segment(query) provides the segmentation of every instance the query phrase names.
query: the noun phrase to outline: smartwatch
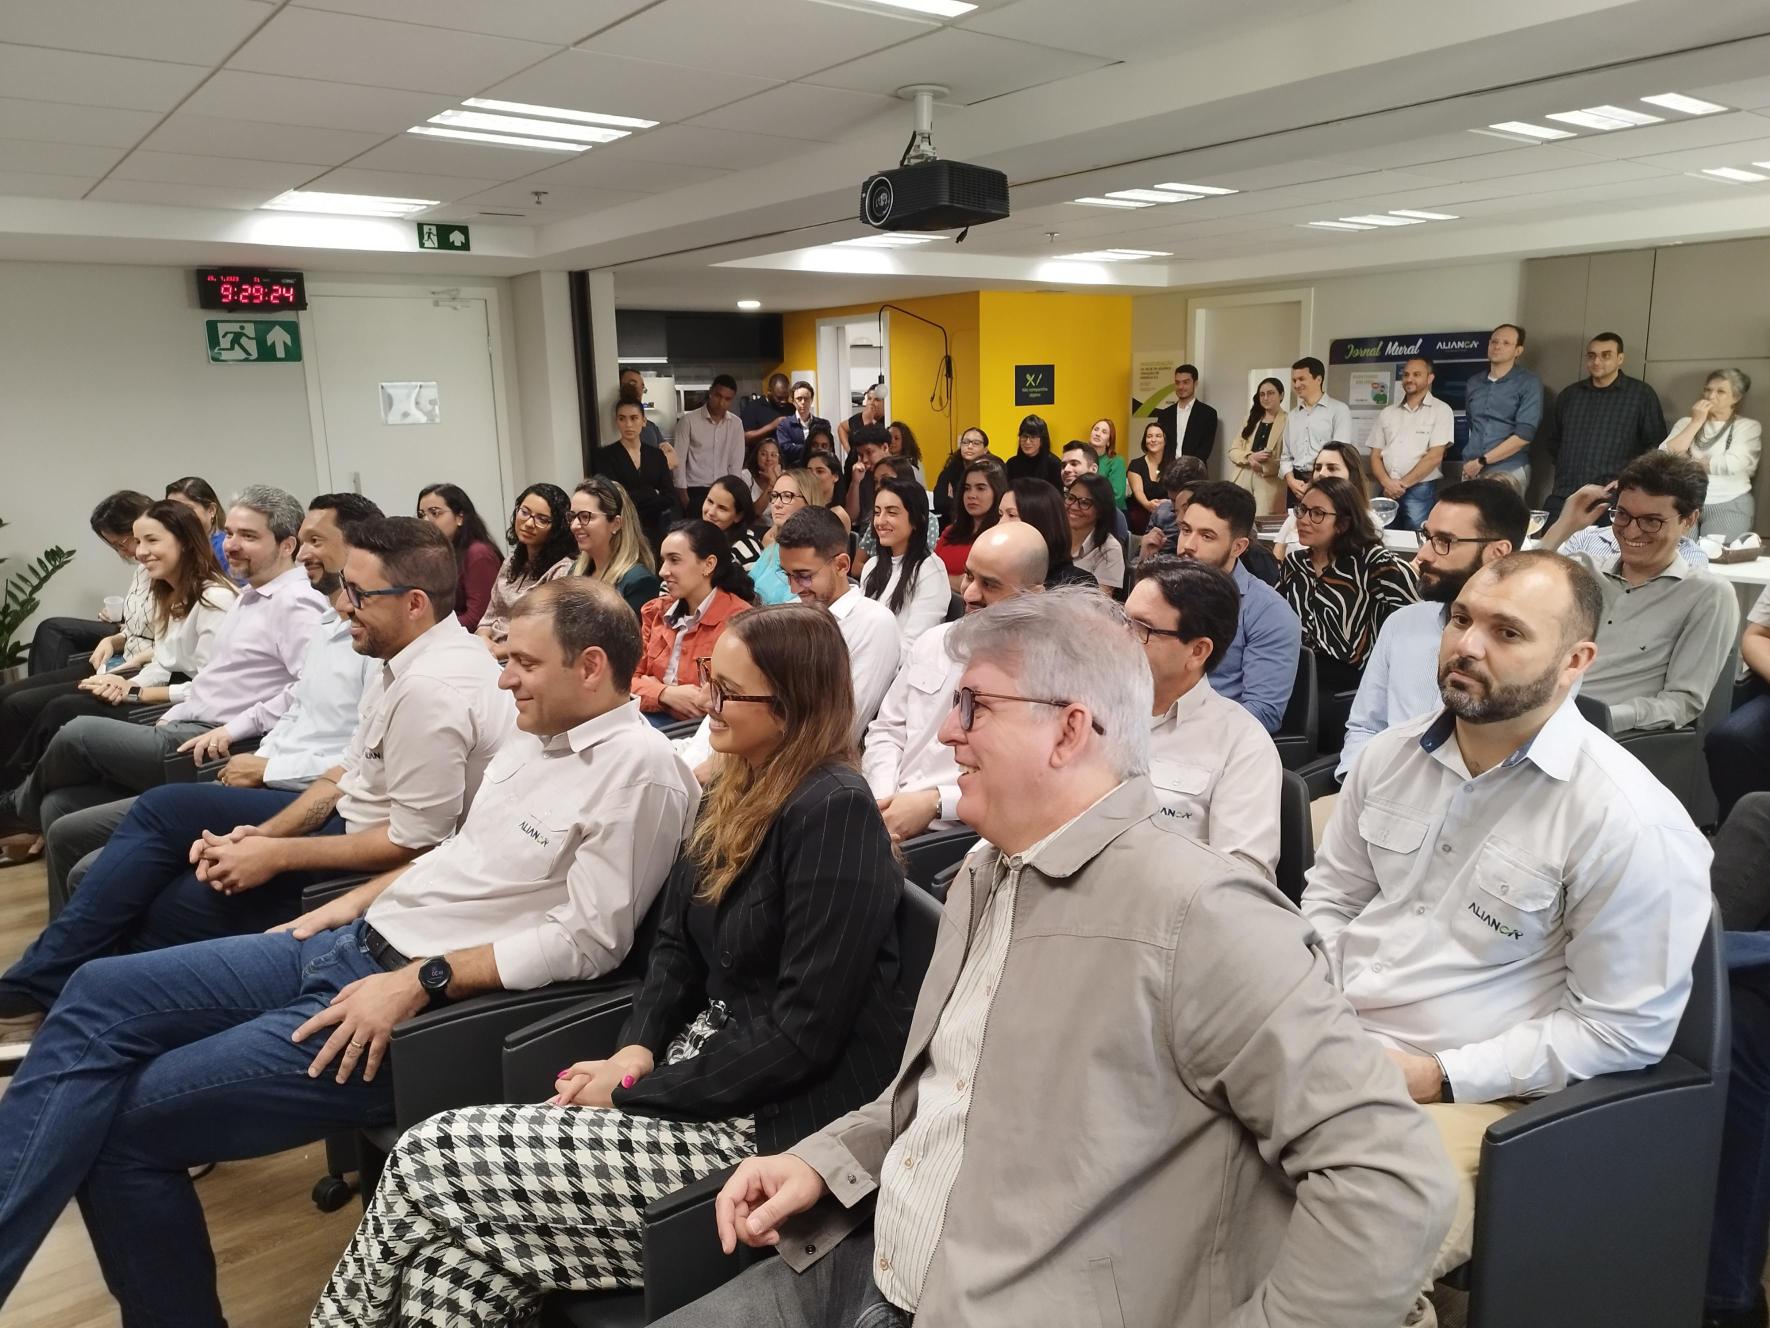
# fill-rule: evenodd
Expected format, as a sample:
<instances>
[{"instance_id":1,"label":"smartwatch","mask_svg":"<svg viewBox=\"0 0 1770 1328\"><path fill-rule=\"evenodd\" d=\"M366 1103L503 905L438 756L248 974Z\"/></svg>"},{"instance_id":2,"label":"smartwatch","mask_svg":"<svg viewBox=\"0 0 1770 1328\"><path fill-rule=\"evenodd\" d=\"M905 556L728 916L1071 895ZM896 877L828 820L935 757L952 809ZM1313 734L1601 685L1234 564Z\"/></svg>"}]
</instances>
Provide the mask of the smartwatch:
<instances>
[{"instance_id":1,"label":"smartwatch","mask_svg":"<svg viewBox=\"0 0 1770 1328\"><path fill-rule=\"evenodd\" d=\"M1432 1058L1437 1062L1440 1073L1440 1103L1454 1104L1455 1100L1451 1082L1440 1058L1435 1053Z\"/></svg>"},{"instance_id":2,"label":"smartwatch","mask_svg":"<svg viewBox=\"0 0 1770 1328\"><path fill-rule=\"evenodd\" d=\"M1488 459L1486 454L1482 454L1476 458L1478 462L1483 469L1487 468L1489 464Z\"/></svg>"},{"instance_id":3,"label":"smartwatch","mask_svg":"<svg viewBox=\"0 0 1770 1328\"><path fill-rule=\"evenodd\" d=\"M418 979L432 1006L448 1003L447 990L453 979L452 969L446 957L439 955L423 961L419 969Z\"/></svg>"}]
</instances>

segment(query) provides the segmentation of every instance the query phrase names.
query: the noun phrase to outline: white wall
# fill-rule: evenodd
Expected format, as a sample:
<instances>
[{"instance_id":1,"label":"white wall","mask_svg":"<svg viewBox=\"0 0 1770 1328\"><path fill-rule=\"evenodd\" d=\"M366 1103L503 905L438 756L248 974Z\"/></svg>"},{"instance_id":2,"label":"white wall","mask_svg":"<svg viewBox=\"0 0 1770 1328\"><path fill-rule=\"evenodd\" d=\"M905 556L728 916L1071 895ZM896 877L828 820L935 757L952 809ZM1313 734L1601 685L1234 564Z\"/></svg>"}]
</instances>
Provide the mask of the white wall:
<instances>
[{"instance_id":1,"label":"white wall","mask_svg":"<svg viewBox=\"0 0 1770 1328\"><path fill-rule=\"evenodd\" d=\"M197 308L192 271L184 267L0 262L0 515L10 523L0 534L0 553L11 558L0 577L54 543L77 550L77 559L50 584L44 612L91 615L104 595L118 593L127 571L89 532L86 515L102 495L125 486L158 496L168 480L187 473L204 476L223 498L252 482L283 486L304 502L316 491L313 435L303 369L290 364L211 365L207 359L203 321L218 315ZM525 451L520 404L523 362L560 368L547 338L557 335L558 316L536 318L518 356L509 282L503 279L308 272L310 285L399 285L439 291L464 284L495 287L504 308L502 353L511 400L506 403L517 484L546 463L545 478L575 482L578 461L554 475L552 436L542 458ZM553 403L570 385L551 384L535 404L551 425L560 418Z\"/></svg>"}]
</instances>

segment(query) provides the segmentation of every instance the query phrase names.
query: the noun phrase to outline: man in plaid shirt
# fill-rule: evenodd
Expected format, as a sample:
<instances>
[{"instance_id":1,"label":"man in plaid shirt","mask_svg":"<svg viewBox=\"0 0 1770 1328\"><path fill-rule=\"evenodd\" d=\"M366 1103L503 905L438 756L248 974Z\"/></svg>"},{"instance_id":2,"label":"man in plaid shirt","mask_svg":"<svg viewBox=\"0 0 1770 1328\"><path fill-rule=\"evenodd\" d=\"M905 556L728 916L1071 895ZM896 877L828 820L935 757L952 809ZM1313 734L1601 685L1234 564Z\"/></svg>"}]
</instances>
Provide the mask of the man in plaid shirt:
<instances>
[{"instance_id":1,"label":"man in plaid shirt","mask_svg":"<svg viewBox=\"0 0 1770 1328\"><path fill-rule=\"evenodd\" d=\"M1552 523L1569 495L1587 483L1609 484L1634 457L1658 446L1668 434L1658 394L1642 380L1621 374L1625 356L1623 339L1614 332L1600 332L1588 344L1584 358L1589 377L1569 386L1557 396L1546 420L1547 446L1555 461L1553 491L1545 504Z\"/></svg>"}]
</instances>

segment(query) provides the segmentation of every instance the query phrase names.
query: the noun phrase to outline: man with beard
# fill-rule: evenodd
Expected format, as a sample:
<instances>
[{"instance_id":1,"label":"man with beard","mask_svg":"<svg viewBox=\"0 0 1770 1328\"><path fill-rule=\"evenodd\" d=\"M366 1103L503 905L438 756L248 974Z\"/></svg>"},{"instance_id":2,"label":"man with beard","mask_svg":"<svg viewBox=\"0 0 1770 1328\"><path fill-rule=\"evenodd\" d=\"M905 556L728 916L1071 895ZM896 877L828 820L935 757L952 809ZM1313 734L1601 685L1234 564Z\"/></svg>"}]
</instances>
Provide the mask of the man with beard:
<instances>
[{"instance_id":1,"label":"man with beard","mask_svg":"<svg viewBox=\"0 0 1770 1328\"><path fill-rule=\"evenodd\" d=\"M1419 531L1420 547L1413 564L1418 572L1420 602L1400 608L1383 624L1353 702L1335 777L1343 782L1356 755L1372 737L1404 719L1436 710L1440 704L1437 683L1438 652L1446 610L1475 572L1523 547L1529 516L1525 502L1512 485L1496 480L1473 480L1445 487Z\"/></svg>"},{"instance_id":2,"label":"man with beard","mask_svg":"<svg viewBox=\"0 0 1770 1328\"><path fill-rule=\"evenodd\" d=\"M1578 1080L1652 1065L1669 1047L1690 991L1692 961L1709 916L1711 849L1676 799L1628 752L1581 717L1571 692L1593 663L1604 596L1593 574L1570 559L1535 550L1508 555L1469 578L1450 606L1437 663L1443 710L1406 721L1371 739L1347 778L1307 883L1301 907L1326 946L1335 983L1402 1070L1410 1093L1439 1128L1460 1182L1459 1213L1433 1267L1434 1278L1466 1261L1472 1244L1475 1172L1486 1127L1531 1099Z\"/></svg>"}]
</instances>

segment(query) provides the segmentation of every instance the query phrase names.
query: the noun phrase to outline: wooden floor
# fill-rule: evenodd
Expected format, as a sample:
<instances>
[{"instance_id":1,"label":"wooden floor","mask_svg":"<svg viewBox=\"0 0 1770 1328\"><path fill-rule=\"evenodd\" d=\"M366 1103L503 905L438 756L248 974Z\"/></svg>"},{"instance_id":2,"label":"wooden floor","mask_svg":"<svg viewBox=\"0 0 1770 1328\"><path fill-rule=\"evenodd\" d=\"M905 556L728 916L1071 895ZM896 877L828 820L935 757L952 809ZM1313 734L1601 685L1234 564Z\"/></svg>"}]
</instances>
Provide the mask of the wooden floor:
<instances>
[{"instance_id":1,"label":"wooden floor","mask_svg":"<svg viewBox=\"0 0 1770 1328\"><path fill-rule=\"evenodd\" d=\"M325 1167L324 1147L318 1144L267 1158L221 1165L198 1183L218 1264L221 1301L232 1328L295 1328L304 1324L334 1264L355 1229L361 1208L354 1200L340 1212L322 1215L312 1204L308 1192ZM120 1321L116 1305L106 1290L76 1206L69 1204L0 1314L0 1328L116 1328ZM44 874L40 864L0 869L0 967L10 963L40 931L46 918Z\"/></svg>"}]
</instances>

